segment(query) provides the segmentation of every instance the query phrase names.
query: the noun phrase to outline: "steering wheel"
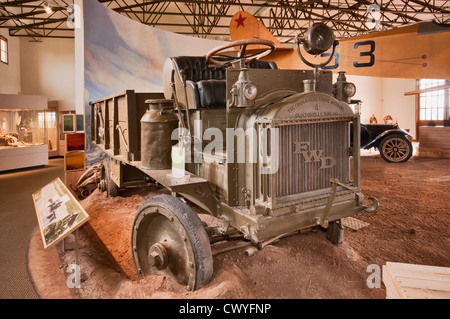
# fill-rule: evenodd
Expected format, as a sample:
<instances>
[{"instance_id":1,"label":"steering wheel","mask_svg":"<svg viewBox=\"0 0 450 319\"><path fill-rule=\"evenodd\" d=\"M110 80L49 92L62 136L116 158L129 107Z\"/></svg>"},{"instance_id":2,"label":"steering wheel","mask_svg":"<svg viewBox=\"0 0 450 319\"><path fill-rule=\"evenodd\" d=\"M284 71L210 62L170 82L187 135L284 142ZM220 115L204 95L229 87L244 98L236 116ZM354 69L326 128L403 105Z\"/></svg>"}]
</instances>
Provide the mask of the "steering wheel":
<instances>
[{"instance_id":1,"label":"steering wheel","mask_svg":"<svg viewBox=\"0 0 450 319\"><path fill-rule=\"evenodd\" d=\"M273 52L275 48L275 44L271 41L262 39L253 38L251 39L246 39L234 41L225 44L217 47L206 54L206 59L208 63L221 67L237 62L246 62L250 61L254 59L259 59L268 55ZM253 52L246 54L247 48L250 45L263 45L265 48L256 49L255 51L252 49ZM240 50L238 51L233 50L227 51L226 50L235 47L240 47Z\"/></svg>"}]
</instances>

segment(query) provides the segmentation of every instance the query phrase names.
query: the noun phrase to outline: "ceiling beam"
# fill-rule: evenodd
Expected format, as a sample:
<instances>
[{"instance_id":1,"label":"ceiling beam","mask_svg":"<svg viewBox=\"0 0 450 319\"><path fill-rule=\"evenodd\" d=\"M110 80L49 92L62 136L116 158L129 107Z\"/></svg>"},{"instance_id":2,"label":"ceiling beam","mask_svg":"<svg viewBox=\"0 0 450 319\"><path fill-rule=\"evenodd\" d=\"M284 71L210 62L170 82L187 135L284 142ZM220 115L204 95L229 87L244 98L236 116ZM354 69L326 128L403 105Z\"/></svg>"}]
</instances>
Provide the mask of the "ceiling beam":
<instances>
[{"instance_id":1,"label":"ceiling beam","mask_svg":"<svg viewBox=\"0 0 450 319\"><path fill-rule=\"evenodd\" d=\"M201 0L175 0L171 1L161 0L97 0L112 10L147 25L173 29L175 33L196 35L202 37L213 36L230 36L219 31L228 27L233 14L229 13L230 9L247 10L263 23L278 38L293 39L293 31L303 32L308 26L310 21L327 23L341 37L353 36L370 31L366 25L366 21L370 16L368 9L370 5L379 3L381 17L380 23L385 29L413 22L419 22L431 18L443 21L439 15L444 17L450 13L447 5L450 1L420 0L385 0L381 1L365 0L352 1L348 0L280 0L276 1L232 0L211 1ZM44 0L18 0L10 1L0 0L0 27L16 30L27 30L31 34L35 28L39 31L48 26L60 23L60 26L47 28L50 32L67 31L63 23L69 15L65 10L74 0L50 0L54 12L57 16L49 15L43 9ZM175 16L179 16L185 19L171 23L170 19ZM7 21L11 21L14 26L6 26ZM193 33L186 29L191 28Z\"/></svg>"},{"instance_id":2,"label":"ceiling beam","mask_svg":"<svg viewBox=\"0 0 450 319\"><path fill-rule=\"evenodd\" d=\"M174 12L163 12L149 11L145 11L139 10L141 11L131 10L123 10L122 13L148 14L152 15L153 14L157 15L156 14L164 16L180 16L180 13ZM209 16L227 18L231 18L235 15L227 14L223 15L213 14L199 14L201 13L195 15L200 16ZM288 20L297 21L310 21L310 19L306 18L287 17L284 19ZM278 18L271 16L261 16L256 18L267 20L274 20ZM327 17L326 19L318 19L314 21L320 21L330 21L330 18ZM194 16L194 14L192 13L183 13L183 15L188 16ZM339 20L346 22L351 21L355 21L353 20ZM403 23L393 21L392 23L403 24Z\"/></svg>"}]
</instances>

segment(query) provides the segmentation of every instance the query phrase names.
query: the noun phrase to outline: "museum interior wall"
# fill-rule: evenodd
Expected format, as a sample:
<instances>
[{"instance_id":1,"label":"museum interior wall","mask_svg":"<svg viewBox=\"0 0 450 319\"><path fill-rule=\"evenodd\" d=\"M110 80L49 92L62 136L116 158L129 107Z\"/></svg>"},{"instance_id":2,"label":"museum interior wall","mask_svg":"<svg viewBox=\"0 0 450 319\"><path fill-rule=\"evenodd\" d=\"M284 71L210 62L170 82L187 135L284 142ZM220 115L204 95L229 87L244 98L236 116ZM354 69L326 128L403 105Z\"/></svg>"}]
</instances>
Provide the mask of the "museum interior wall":
<instances>
[{"instance_id":1,"label":"museum interior wall","mask_svg":"<svg viewBox=\"0 0 450 319\"><path fill-rule=\"evenodd\" d=\"M379 119L381 119L387 114L391 115L394 121L398 121L400 128L409 129L414 138L417 138L415 120L415 96L411 95L405 97L404 93L414 91L416 88L416 79L405 79L383 78L382 89L382 110Z\"/></svg>"},{"instance_id":2,"label":"museum interior wall","mask_svg":"<svg viewBox=\"0 0 450 319\"><path fill-rule=\"evenodd\" d=\"M2 80L0 87L0 94L13 94L46 95L49 101L56 100L72 100L75 96L75 73L74 62L75 56L74 43L73 39L44 39L40 42L31 41L27 38L9 37L7 29L0 29L0 34L8 40L9 60L8 64L0 63L0 76ZM8 79L6 82L2 79Z\"/></svg>"},{"instance_id":3,"label":"museum interior wall","mask_svg":"<svg viewBox=\"0 0 450 319\"><path fill-rule=\"evenodd\" d=\"M19 54L9 54L9 64L0 63L0 77L1 81L0 90L0 94L17 94L21 91L20 66L20 61L21 59ZM0 35L4 37L8 40L8 46L9 52L20 52L20 39L16 37L9 37L8 29L2 28L0 30ZM8 79L7 81L3 79Z\"/></svg>"},{"instance_id":4,"label":"museum interior wall","mask_svg":"<svg viewBox=\"0 0 450 319\"><path fill-rule=\"evenodd\" d=\"M20 66L21 90L22 94L37 94L47 96L49 101L66 100L74 99L75 95L75 71L74 66L75 52L73 39L62 39L46 38L39 42L31 41L26 38L22 38L20 42L21 57Z\"/></svg>"},{"instance_id":5,"label":"museum interior wall","mask_svg":"<svg viewBox=\"0 0 450 319\"><path fill-rule=\"evenodd\" d=\"M71 112L75 112L75 106L74 102L75 94L75 75L74 60L75 56L74 43L73 39L62 39L44 38L40 42L32 41L23 37L20 41L20 64L21 92L28 95L37 94L46 96L49 102L48 111L55 112L57 124L48 123L48 128L49 150L49 156L63 156L65 149L65 138L58 126L61 116Z\"/></svg>"}]
</instances>

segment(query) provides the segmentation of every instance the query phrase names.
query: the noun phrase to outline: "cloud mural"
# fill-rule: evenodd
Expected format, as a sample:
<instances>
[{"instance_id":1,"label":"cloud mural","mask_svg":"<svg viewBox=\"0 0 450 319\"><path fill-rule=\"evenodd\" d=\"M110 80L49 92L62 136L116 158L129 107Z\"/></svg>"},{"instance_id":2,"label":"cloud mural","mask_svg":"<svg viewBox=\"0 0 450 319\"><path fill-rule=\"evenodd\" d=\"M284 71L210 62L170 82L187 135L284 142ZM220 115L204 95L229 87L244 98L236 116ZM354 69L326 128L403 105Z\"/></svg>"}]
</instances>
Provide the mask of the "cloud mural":
<instances>
[{"instance_id":1,"label":"cloud mural","mask_svg":"<svg viewBox=\"0 0 450 319\"><path fill-rule=\"evenodd\" d=\"M106 7L95 0L85 0L83 9L84 21L84 64L86 132L88 142L90 138L90 113L89 102L130 89L139 92L163 92L163 68L165 60L169 57L182 55L186 56L203 55L216 46L223 44L221 41L202 39L177 34L150 27L121 15ZM94 150L88 145L87 158ZM96 161L88 158L88 164Z\"/></svg>"}]
</instances>

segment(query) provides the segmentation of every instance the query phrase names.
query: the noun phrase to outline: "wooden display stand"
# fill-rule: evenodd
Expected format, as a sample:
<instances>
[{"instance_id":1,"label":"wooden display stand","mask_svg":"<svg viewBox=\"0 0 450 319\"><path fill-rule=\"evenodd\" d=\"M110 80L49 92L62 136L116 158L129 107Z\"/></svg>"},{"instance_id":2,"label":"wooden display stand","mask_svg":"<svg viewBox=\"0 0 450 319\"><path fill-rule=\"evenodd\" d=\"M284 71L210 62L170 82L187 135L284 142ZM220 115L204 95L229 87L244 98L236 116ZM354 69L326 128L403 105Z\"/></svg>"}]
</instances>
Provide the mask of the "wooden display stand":
<instances>
[{"instance_id":1,"label":"wooden display stand","mask_svg":"<svg viewBox=\"0 0 450 319\"><path fill-rule=\"evenodd\" d=\"M450 158L450 126L420 126L419 129L419 140L418 155L419 157L442 158Z\"/></svg>"},{"instance_id":2,"label":"wooden display stand","mask_svg":"<svg viewBox=\"0 0 450 319\"><path fill-rule=\"evenodd\" d=\"M85 171L85 133L67 133L66 136L66 151L64 157L65 184L74 196L77 196L70 186L76 184Z\"/></svg>"},{"instance_id":3,"label":"wooden display stand","mask_svg":"<svg viewBox=\"0 0 450 319\"><path fill-rule=\"evenodd\" d=\"M386 299L450 299L450 268L400 263L387 262L383 269L383 282L386 287Z\"/></svg>"}]
</instances>

